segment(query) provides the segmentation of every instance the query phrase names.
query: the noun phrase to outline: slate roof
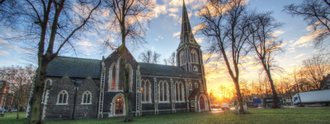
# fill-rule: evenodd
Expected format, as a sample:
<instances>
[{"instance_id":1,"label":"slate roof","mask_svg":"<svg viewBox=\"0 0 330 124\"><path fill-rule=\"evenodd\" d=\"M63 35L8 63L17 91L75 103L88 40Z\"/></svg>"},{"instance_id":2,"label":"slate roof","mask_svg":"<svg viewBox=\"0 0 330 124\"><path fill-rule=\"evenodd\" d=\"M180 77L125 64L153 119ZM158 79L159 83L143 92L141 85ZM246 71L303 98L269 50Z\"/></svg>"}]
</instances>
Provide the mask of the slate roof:
<instances>
[{"instance_id":1,"label":"slate roof","mask_svg":"<svg viewBox=\"0 0 330 124\"><path fill-rule=\"evenodd\" d=\"M79 58L67 57L61 56L59 56L55 58L50 62L49 62L46 73L46 76L50 76L61 77L65 75L66 73L71 79L71 77L82 78L87 78L88 76L92 76L90 77L96 79L100 78L101 68L101 60L87 59Z\"/></svg>"},{"instance_id":2,"label":"slate roof","mask_svg":"<svg viewBox=\"0 0 330 124\"><path fill-rule=\"evenodd\" d=\"M148 75L153 75L166 76L170 76L181 77L179 76L188 77L193 77L198 78L199 76L198 74L191 72L187 72L182 70L180 67L174 66L161 65L157 64L143 63L138 62L138 63L140 66L140 70L141 74Z\"/></svg>"},{"instance_id":3,"label":"slate roof","mask_svg":"<svg viewBox=\"0 0 330 124\"><path fill-rule=\"evenodd\" d=\"M198 88L194 88L196 89L193 89L192 93L189 95L188 99L190 100L194 100L196 95L199 93L199 89Z\"/></svg>"}]
</instances>

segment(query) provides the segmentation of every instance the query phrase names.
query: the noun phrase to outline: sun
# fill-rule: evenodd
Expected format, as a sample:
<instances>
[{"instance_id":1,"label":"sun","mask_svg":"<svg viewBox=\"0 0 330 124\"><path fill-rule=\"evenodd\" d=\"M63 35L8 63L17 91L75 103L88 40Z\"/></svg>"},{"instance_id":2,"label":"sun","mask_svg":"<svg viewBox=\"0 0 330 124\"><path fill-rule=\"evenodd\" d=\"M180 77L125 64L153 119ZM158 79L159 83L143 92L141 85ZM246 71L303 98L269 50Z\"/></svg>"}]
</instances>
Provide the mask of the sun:
<instances>
[{"instance_id":1,"label":"sun","mask_svg":"<svg viewBox=\"0 0 330 124\"><path fill-rule=\"evenodd\" d=\"M220 93L219 98L221 98L222 97Z\"/></svg>"}]
</instances>

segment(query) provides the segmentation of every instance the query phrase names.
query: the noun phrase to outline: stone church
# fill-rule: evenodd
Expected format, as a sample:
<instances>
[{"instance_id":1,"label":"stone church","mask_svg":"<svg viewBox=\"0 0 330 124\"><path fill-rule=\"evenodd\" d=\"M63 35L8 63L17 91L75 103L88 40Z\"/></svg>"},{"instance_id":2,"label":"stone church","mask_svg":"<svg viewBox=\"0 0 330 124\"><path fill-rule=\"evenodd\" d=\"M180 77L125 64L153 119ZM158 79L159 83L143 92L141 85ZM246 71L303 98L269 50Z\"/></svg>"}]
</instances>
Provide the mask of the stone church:
<instances>
[{"instance_id":1,"label":"stone church","mask_svg":"<svg viewBox=\"0 0 330 124\"><path fill-rule=\"evenodd\" d=\"M58 56L49 63L45 80L44 92L42 96L41 112L43 120L81 119L86 118L101 118L125 116L125 102L123 92L123 86L120 69L120 60L121 62L120 50L126 50L128 54L127 63L126 67L129 71L128 81L129 85L129 91L131 95L131 106L133 115L138 116L153 114L177 113L182 112L198 112L210 110L210 103L207 93L204 68L202 57L202 52L192 33L191 27L188 16L185 4L183 4L181 34L180 39L181 41L177 49L176 61L177 60L176 66L172 66L137 62L135 58L130 53L127 48L117 49L107 57L100 60L78 58ZM29 115L29 105L27 115Z\"/></svg>"}]
</instances>

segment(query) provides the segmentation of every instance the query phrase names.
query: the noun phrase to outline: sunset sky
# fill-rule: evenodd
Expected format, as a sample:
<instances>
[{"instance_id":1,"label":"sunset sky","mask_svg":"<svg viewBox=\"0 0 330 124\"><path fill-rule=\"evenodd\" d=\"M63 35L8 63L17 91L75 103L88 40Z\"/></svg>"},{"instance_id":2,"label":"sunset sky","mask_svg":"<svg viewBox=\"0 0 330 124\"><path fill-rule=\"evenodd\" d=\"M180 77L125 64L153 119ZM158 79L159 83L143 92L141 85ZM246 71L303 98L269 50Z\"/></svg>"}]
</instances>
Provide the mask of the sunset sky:
<instances>
[{"instance_id":1,"label":"sunset sky","mask_svg":"<svg viewBox=\"0 0 330 124\"><path fill-rule=\"evenodd\" d=\"M309 57L317 53L317 49L315 49L312 42L313 36L309 35L310 33L307 22L303 21L303 18L299 17L293 17L282 11L285 5L293 4L300 4L303 0L249 0L248 5L248 9L251 10L255 9L262 12L269 11L273 11L273 16L280 22L284 23L283 27L280 28L275 31L279 39L284 41L284 46L285 52L282 54L276 57L276 61L279 66L285 69L286 73L290 73L293 67L301 65L302 60ZM182 11L182 0L155 0L156 6L154 9L154 16L151 21L148 34L145 37L148 43L138 48L129 47L129 49L135 58L135 59L139 61L139 54L146 50L152 50L161 54L160 60L160 64L165 64L163 60L165 58L169 58L170 54L176 50L179 44L180 39L179 39L181 28L181 24L180 20ZM26 59L26 55L27 51L21 47L25 45L21 42L14 42L5 39L13 35L8 29L9 28L0 27L0 66L4 66L19 65L24 66L28 64L32 64L37 65ZM95 33L88 33L85 38L81 38L81 41L77 41L75 45L78 51L78 55L77 56L72 52L60 54L63 56L69 56L83 58L100 59L104 56L107 57L113 51L109 50L102 55L100 48L102 42ZM210 73L207 79L207 87L209 92L212 89L216 89L221 85L229 86L229 84L233 84L229 76L224 67L220 66L217 67L217 71L211 73L207 68L215 68L209 63L205 64L207 74ZM196 13L207 0L185 0L192 28L201 22ZM259 72L260 66L256 65L253 65L253 61L249 61L243 65L247 65L241 74L242 78L248 79L257 77ZM195 35L196 39L201 46L203 52L209 44L202 35Z\"/></svg>"}]
</instances>

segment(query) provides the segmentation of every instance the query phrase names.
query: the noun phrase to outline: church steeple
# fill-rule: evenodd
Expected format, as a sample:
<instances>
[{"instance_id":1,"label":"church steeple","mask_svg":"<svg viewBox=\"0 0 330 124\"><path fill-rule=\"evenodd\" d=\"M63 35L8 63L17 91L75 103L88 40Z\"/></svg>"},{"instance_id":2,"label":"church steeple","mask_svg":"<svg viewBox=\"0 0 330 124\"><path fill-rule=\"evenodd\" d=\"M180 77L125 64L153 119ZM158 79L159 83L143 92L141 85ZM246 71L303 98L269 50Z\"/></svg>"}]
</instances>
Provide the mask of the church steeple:
<instances>
[{"instance_id":1,"label":"church steeple","mask_svg":"<svg viewBox=\"0 0 330 124\"><path fill-rule=\"evenodd\" d=\"M187 10L184 0L183 1L182 17L180 43L177 49L177 66L181 67L183 70L193 72L200 73L198 74L203 73L202 64L202 53L200 47L196 41L193 34L191 27Z\"/></svg>"},{"instance_id":2,"label":"church steeple","mask_svg":"<svg viewBox=\"0 0 330 124\"><path fill-rule=\"evenodd\" d=\"M180 39L181 40L179 45L178 49L183 46L183 45L187 43L191 43L195 45L199 46L195 40L193 34L190 23L189 18L189 17L186 7L184 0L183 1L182 18L181 32Z\"/></svg>"}]
</instances>

